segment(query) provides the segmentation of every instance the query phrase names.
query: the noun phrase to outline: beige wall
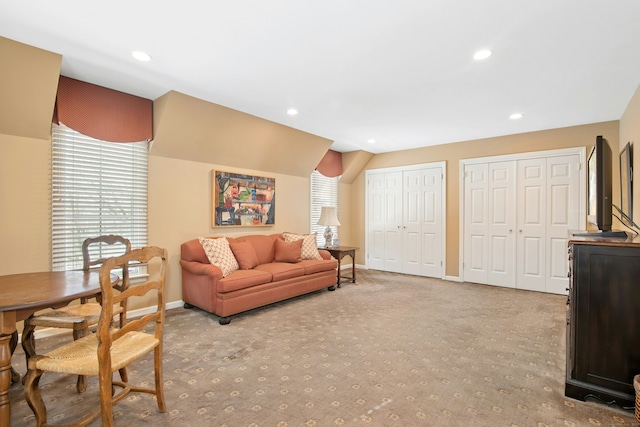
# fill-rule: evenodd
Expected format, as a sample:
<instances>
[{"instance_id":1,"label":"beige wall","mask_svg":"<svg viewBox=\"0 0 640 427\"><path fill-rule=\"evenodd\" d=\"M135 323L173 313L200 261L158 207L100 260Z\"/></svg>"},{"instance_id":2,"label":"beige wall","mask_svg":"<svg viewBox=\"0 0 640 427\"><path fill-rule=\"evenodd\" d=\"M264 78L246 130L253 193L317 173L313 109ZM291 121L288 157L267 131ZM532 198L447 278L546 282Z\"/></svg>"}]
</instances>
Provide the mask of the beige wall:
<instances>
[{"instance_id":1,"label":"beige wall","mask_svg":"<svg viewBox=\"0 0 640 427\"><path fill-rule=\"evenodd\" d=\"M604 135L613 148L618 146L618 121L600 123L529 133L462 142L375 155L366 166L364 170L445 161L447 170L446 208L446 276L459 277L459 187L459 170L460 160L482 157L575 147L592 146L597 135ZM365 170L354 181L352 191L352 216L363 219L365 215ZM365 224L362 220L352 225L351 236L356 246L365 249ZM362 249L357 255L357 263L365 264L366 253Z\"/></svg>"},{"instance_id":2,"label":"beige wall","mask_svg":"<svg viewBox=\"0 0 640 427\"><path fill-rule=\"evenodd\" d=\"M633 220L636 224L640 224L640 146L638 145L640 142L640 86L639 86L627 107L620 121L620 136L619 140L620 144L619 149L621 150L627 142L631 143L633 155L632 165L634 165L633 174Z\"/></svg>"},{"instance_id":3,"label":"beige wall","mask_svg":"<svg viewBox=\"0 0 640 427\"><path fill-rule=\"evenodd\" d=\"M49 270L51 266L50 211L50 141L0 134L0 243L0 275Z\"/></svg>"},{"instance_id":4,"label":"beige wall","mask_svg":"<svg viewBox=\"0 0 640 427\"><path fill-rule=\"evenodd\" d=\"M269 234L290 231L298 233L308 233L310 212L310 178L297 177L236 168L226 166L155 156L152 151L149 161L149 243L167 248L170 258L168 283L167 287L168 301L181 300L180 244L186 241L201 236L211 236L215 235L234 236L246 234ZM238 173L259 174L275 178L277 196L276 203L276 222L274 226L256 227L211 227L211 171L217 169Z\"/></svg>"}]
</instances>

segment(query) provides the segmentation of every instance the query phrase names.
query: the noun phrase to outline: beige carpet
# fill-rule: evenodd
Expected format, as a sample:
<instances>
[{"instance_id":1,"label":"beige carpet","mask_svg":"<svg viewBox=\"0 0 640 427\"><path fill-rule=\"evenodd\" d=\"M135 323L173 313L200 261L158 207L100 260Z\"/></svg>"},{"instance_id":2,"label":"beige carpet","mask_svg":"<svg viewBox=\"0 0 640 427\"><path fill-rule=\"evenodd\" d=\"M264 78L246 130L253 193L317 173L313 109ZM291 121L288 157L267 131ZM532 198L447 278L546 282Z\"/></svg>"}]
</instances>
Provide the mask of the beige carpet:
<instances>
[{"instance_id":1,"label":"beige carpet","mask_svg":"<svg viewBox=\"0 0 640 427\"><path fill-rule=\"evenodd\" d=\"M199 310L176 309L168 311L165 339L164 377L168 411L159 414L154 401L148 395L134 395L115 407L115 425L268 426L613 426L636 425L633 413L597 403L579 401L564 397L566 297L539 293L380 272L359 270L357 284L345 284L334 292L321 291L234 317L228 326L219 326L217 317ZM79 396L75 391L75 379L45 373L42 383L51 421L58 422L60 417L72 417L95 400L98 383L91 377L87 391ZM33 416L22 395L21 385L15 383L11 388L12 426L34 425ZM152 381L150 359L144 359L129 373L137 382ZM40 352L69 338L49 337L36 342ZM12 359L21 373L25 369L21 350Z\"/></svg>"}]
</instances>

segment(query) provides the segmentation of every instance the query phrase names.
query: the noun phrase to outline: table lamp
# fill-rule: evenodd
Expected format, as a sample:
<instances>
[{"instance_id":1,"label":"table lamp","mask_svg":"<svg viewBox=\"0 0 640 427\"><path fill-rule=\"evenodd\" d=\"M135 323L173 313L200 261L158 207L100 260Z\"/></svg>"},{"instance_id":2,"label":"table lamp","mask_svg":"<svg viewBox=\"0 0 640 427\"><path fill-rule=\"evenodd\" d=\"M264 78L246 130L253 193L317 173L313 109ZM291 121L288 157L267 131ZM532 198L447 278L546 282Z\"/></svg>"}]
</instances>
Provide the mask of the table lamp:
<instances>
[{"instance_id":1,"label":"table lamp","mask_svg":"<svg viewBox=\"0 0 640 427\"><path fill-rule=\"evenodd\" d=\"M331 226L339 226L341 225L337 217L337 207L325 207L327 206L321 208L321 215L319 220L317 224L320 225L327 226L327 227L324 233L326 247L332 247L333 231L332 233Z\"/></svg>"}]
</instances>

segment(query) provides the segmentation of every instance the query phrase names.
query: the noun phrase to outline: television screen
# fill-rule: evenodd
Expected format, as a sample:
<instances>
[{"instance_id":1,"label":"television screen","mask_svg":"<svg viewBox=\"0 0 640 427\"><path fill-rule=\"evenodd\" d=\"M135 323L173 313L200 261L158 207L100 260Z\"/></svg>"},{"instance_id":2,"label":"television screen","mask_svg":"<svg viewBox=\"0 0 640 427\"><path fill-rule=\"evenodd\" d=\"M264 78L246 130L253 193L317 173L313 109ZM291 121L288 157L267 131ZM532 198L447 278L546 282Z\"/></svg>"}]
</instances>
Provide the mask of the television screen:
<instances>
[{"instance_id":1,"label":"television screen","mask_svg":"<svg viewBox=\"0 0 640 427\"><path fill-rule=\"evenodd\" d=\"M632 155L630 143L627 143L620 154L620 205L621 221L628 225L632 225L633 217L633 207L632 162Z\"/></svg>"},{"instance_id":2,"label":"television screen","mask_svg":"<svg viewBox=\"0 0 640 427\"><path fill-rule=\"evenodd\" d=\"M590 225L600 231L610 231L612 223L612 157L611 150L606 140L602 136L598 136L595 144L589 156L587 164L588 172L588 221Z\"/></svg>"}]
</instances>

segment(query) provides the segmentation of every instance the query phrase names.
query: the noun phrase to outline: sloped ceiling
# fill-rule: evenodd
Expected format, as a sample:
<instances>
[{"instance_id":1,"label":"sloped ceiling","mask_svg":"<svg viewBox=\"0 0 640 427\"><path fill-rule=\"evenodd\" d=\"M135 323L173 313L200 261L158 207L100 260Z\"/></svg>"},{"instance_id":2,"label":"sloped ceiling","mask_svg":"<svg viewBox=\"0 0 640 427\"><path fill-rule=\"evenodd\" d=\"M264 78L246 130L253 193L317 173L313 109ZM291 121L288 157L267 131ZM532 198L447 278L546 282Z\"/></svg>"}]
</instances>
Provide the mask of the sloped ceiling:
<instances>
[{"instance_id":1,"label":"sloped ceiling","mask_svg":"<svg viewBox=\"0 0 640 427\"><path fill-rule=\"evenodd\" d=\"M60 55L0 37L0 112L0 133L4 134L41 139L46 139L50 138L51 123L62 59Z\"/></svg>"},{"instance_id":2,"label":"sloped ceiling","mask_svg":"<svg viewBox=\"0 0 640 427\"><path fill-rule=\"evenodd\" d=\"M154 141L151 154L161 156L222 165L306 177L310 175L332 144L330 140L199 99L175 91L171 91L154 101Z\"/></svg>"}]
</instances>

